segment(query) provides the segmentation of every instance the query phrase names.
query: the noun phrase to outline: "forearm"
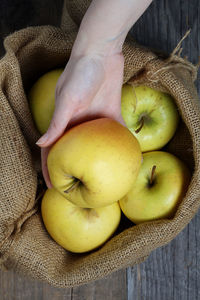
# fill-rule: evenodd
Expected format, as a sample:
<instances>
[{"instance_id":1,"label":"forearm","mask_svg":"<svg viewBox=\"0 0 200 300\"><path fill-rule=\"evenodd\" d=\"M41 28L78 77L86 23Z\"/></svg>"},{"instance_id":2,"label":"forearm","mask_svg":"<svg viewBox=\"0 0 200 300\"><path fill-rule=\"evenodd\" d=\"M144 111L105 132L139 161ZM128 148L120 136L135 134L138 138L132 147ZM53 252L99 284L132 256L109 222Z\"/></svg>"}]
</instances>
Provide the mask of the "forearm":
<instances>
[{"instance_id":1,"label":"forearm","mask_svg":"<svg viewBox=\"0 0 200 300\"><path fill-rule=\"evenodd\" d=\"M93 0L85 15L83 19L72 51L73 55L80 55L92 53L96 53L99 55L108 55L117 53L121 52L123 44L128 32L133 25L143 13L152 1L153 0Z\"/></svg>"}]
</instances>

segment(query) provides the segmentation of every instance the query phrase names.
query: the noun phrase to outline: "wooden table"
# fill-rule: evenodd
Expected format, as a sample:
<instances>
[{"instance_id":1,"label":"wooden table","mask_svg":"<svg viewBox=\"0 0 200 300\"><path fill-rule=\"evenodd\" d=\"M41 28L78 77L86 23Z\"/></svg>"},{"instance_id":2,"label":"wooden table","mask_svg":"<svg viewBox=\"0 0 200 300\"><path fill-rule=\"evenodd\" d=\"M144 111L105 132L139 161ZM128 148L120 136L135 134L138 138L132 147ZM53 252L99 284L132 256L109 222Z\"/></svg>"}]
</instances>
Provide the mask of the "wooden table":
<instances>
[{"instance_id":1,"label":"wooden table","mask_svg":"<svg viewBox=\"0 0 200 300\"><path fill-rule=\"evenodd\" d=\"M108 277L89 284L71 289L61 289L52 287L45 283L43 283L26 278L11 271L6 272L0 271L0 300L69 300L67 299L88 300L92 299L99 300L170 300L200 300L200 212L198 212L188 226L169 244L153 252L145 262L137 266L128 268L114 273ZM142 17L132 29L131 31L135 39L142 44L170 53L175 47L188 28L192 29L190 35L183 43L183 56L188 56L189 60L194 63L198 62L199 51L200 47L200 0L185 1L181 0L155 0ZM62 4L62 0L45 0L41 1L37 0L0 0L0 37L1 39L14 30L22 28L28 25L39 25L48 24L57 25L60 19ZM200 82L198 79L197 87L200 92ZM0 53L3 54L2 44L0 44Z\"/></svg>"}]
</instances>

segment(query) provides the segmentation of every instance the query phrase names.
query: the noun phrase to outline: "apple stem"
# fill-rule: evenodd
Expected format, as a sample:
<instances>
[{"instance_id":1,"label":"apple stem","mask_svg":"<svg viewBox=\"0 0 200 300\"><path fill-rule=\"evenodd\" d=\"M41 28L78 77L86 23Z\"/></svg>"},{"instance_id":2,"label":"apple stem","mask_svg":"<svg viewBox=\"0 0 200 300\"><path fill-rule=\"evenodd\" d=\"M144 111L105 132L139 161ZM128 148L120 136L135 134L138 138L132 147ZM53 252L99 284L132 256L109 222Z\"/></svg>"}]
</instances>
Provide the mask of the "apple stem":
<instances>
[{"instance_id":1,"label":"apple stem","mask_svg":"<svg viewBox=\"0 0 200 300\"><path fill-rule=\"evenodd\" d=\"M139 133L141 130L144 124L144 118L143 116L140 120L140 124L139 128L135 130L135 133Z\"/></svg>"},{"instance_id":2,"label":"apple stem","mask_svg":"<svg viewBox=\"0 0 200 300\"><path fill-rule=\"evenodd\" d=\"M66 192L66 194L70 192L78 186L80 182L80 180L78 180L74 182L69 188L64 191L65 194Z\"/></svg>"},{"instance_id":3,"label":"apple stem","mask_svg":"<svg viewBox=\"0 0 200 300\"><path fill-rule=\"evenodd\" d=\"M150 186L153 184L154 178L156 167L156 166L155 164L152 168L150 180Z\"/></svg>"}]
</instances>

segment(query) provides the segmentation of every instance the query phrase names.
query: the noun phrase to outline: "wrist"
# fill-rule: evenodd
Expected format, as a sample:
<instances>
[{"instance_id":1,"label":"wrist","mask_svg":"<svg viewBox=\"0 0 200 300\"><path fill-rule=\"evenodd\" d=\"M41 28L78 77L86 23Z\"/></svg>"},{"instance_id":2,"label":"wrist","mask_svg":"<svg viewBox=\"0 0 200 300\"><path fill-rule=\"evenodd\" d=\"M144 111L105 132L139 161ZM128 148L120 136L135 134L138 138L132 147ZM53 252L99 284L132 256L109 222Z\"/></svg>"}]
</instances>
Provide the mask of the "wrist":
<instances>
[{"instance_id":1,"label":"wrist","mask_svg":"<svg viewBox=\"0 0 200 300\"><path fill-rule=\"evenodd\" d=\"M151 2L153 0L143 0L139 1L135 0L100 0L93 0L90 5L81 23L77 37L72 50L72 55L78 56L83 55L88 55L96 53L97 55L104 56L109 56L115 54L119 54L122 50L122 46L127 34L131 27L137 20L145 10Z\"/></svg>"},{"instance_id":2,"label":"wrist","mask_svg":"<svg viewBox=\"0 0 200 300\"><path fill-rule=\"evenodd\" d=\"M78 34L73 46L72 52L72 56L79 56L96 55L102 57L106 57L114 55L119 54L122 52L122 47L128 31L128 29L126 29L122 30L119 34L115 35L106 36L97 36L96 34L88 33L86 29L80 27Z\"/></svg>"}]
</instances>

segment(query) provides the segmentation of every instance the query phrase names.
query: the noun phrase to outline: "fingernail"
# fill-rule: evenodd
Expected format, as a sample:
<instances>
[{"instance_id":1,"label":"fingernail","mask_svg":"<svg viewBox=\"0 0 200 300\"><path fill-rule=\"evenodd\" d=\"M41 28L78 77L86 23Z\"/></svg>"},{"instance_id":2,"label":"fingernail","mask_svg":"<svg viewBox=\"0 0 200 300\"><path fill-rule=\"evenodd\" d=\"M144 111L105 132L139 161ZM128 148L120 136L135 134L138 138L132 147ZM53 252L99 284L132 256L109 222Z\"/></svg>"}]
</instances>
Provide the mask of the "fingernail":
<instances>
[{"instance_id":1,"label":"fingernail","mask_svg":"<svg viewBox=\"0 0 200 300\"><path fill-rule=\"evenodd\" d=\"M47 187L50 189L53 188L52 184L51 183L47 183Z\"/></svg>"},{"instance_id":2,"label":"fingernail","mask_svg":"<svg viewBox=\"0 0 200 300\"><path fill-rule=\"evenodd\" d=\"M46 134L42 136L36 143L37 145L41 145L45 143L48 139L48 135Z\"/></svg>"}]
</instances>

